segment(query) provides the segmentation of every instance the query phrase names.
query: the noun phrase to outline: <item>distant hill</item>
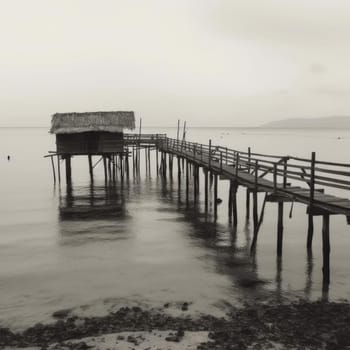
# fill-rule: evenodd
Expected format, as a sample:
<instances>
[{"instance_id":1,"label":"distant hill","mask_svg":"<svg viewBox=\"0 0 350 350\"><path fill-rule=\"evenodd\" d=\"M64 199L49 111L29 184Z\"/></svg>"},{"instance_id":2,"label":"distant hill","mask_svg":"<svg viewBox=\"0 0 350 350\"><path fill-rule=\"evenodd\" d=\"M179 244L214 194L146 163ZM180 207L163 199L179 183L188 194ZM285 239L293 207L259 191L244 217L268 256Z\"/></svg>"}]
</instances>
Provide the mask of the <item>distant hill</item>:
<instances>
[{"instance_id":1,"label":"distant hill","mask_svg":"<svg viewBox=\"0 0 350 350\"><path fill-rule=\"evenodd\" d=\"M261 125L262 128L297 128L320 129L350 129L350 117L342 116L335 116L333 117L311 118L298 118L288 119L270 122L265 124Z\"/></svg>"}]
</instances>

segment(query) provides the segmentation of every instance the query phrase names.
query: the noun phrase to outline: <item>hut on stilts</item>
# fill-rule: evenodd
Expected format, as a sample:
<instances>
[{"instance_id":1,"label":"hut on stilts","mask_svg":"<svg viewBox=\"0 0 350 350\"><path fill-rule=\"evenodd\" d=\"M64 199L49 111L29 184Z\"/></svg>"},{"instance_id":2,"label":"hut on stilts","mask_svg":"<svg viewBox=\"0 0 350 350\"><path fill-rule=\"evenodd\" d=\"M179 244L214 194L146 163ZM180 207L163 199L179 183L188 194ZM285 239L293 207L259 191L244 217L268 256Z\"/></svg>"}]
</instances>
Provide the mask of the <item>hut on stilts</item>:
<instances>
[{"instance_id":1,"label":"hut on stilts","mask_svg":"<svg viewBox=\"0 0 350 350\"><path fill-rule=\"evenodd\" d=\"M105 174L105 178L114 176L115 172L115 165L119 156L122 161L125 151L123 133L124 129L135 129L135 121L134 112L130 111L109 111L107 112L62 113L56 113L52 117L50 133L56 134L56 153L59 161L61 158L66 164L66 179L68 184L71 183L71 158L74 156L88 156L90 176L93 181L93 171L92 156L102 156Z\"/></svg>"}]
</instances>

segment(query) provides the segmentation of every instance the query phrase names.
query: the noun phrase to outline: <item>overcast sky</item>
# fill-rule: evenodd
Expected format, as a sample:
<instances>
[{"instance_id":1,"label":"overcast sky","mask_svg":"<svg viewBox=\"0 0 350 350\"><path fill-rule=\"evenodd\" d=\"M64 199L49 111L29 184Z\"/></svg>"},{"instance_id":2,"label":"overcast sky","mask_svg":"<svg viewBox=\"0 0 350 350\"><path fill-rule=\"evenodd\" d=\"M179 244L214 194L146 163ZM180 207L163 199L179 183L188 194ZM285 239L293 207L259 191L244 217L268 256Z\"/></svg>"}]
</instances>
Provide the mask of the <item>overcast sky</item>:
<instances>
[{"instance_id":1,"label":"overcast sky","mask_svg":"<svg viewBox=\"0 0 350 350\"><path fill-rule=\"evenodd\" d=\"M142 117L145 125L176 126L178 117L193 126L257 126L268 121L296 117L315 117L350 114L350 0L330 0L84 0L0 0L0 125L48 126L51 115L56 112L107 110L134 110L137 117Z\"/></svg>"}]
</instances>

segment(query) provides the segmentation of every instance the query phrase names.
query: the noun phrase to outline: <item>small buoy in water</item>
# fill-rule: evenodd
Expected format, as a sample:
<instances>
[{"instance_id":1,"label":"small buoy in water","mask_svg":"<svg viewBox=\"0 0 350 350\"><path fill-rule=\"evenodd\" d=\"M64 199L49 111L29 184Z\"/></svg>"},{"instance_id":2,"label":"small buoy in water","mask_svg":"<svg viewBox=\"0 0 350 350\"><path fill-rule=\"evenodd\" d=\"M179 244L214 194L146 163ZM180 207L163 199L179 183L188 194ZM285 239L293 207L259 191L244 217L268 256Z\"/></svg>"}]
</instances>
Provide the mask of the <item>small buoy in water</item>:
<instances>
[{"instance_id":1,"label":"small buoy in water","mask_svg":"<svg viewBox=\"0 0 350 350\"><path fill-rule=\"evenodd\" d=\"M222 203L222 199L221 198L217 198L216 203L218 204Z\"/></svg>"},{"instance_id":2,"label":"small buoy in water","mask_svg":"<svg viewBox=\"0 0 350 350\"><path fill-rule=\"evenodd\" d=\"M9 162L10 160L10 156L8 154L7 159Z\"/></svg>"}]
</instances>

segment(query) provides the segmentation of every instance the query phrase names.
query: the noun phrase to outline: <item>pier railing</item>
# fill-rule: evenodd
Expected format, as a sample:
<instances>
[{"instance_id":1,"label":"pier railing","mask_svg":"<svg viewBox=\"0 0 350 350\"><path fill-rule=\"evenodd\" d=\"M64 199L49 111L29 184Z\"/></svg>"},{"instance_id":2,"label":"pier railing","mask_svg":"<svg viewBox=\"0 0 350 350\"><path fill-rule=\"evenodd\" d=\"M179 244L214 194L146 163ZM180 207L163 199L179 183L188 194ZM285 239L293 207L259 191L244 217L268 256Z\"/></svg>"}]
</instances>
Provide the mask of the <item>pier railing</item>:
<instances>
[{"instance_id":1,"label":"pier railing","mask_svg":"<svg viewBox=\"0 0 350 350\"><path fill-rule=\"evenodd\" d=\"M291 181L306 184L310 190L310 203L314 198L314 193L317 186L327 187L339 190L350 190L350 164L344 163L329 162L317 160L314 151L309 159L285 155L278 155L264 154L251 152L250 148L246 151L237 150L217 145L211 143L205 144L179 140L166 137L159 138L159 145L170 151L182 154L188 158L205 163L209 167L214 167L223 171L229 167L233 168L237 172L243 172L253 175L257 178L266 178L273 182L274 188L286 188L291 185Z\"/></svg>"}]
</instances>

